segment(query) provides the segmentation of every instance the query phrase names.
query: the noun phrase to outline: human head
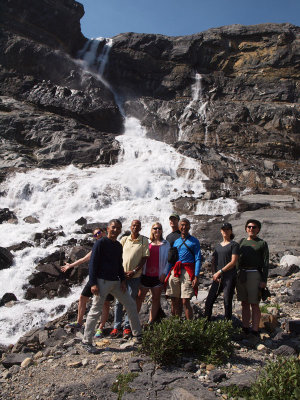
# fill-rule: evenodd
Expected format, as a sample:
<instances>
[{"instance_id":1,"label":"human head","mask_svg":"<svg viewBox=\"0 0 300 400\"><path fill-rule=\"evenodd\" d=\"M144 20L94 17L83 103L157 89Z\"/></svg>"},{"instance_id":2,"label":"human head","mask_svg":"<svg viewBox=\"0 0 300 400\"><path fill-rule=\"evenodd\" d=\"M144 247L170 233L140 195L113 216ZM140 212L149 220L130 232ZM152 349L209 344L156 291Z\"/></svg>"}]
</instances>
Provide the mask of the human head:
<instances>
[{"instance_id":1,"label":"human head","mask_svg":"<svg viewBox=\"0 0 300 400\"><path fill-rule=\"evenodd\" d=\"M141 221L139 220L133 220L131 223L130 229L131 231L132 236L136 237L138 236L140 231L141 231Z\"/></svg>"},{"instance_id":2,"label":"human head","mask_svg":"<svg viewBox=\"0 0 300 400\"><path fill-rule=\"evenodd\" d=\"M230 233L231 231L230 236L231 241L235 236L232 232L232 226L230 223L226 222L221 226L221 231L225 232L226 231L230 231Z\"/></svg>"},{"instance_id":3,"label":"human head","mask_svg":"<svg viewBox=\"0 0 300 400\"><path fill-rule=\"evenodd\" d=\"M177 230L178 230L178 225L180 218L178 214L174 213L172 214L171 214L169 218L170 226L173 232Z\"/></svg>"},{"instance_id":4,"label":"human head","mask_svg":"<svg viewBox=\"0 0 300 400\"><path fill-rule=\"evenodd\" d=\"M96 227L93 231L93 237L97 240L104 236L105 236L106 232L105 233L105 229L98 227Z\"/></svg>"},{"instance_id":5,"label":"human head","mask_svg":"<svg viewBox=\"0 0 300 400\"><path fill-rule=\"evenodd\" d=\"M163 231L162 226L160 222L156 222L152 224L151 229L150 235L149 238L151 242L155 240L155 235L154 237L155 232L159 232L160 234L159 238L160 238L161 241L163 238ZM157 230L153 228L161 228Z\"/></svg>"},{"instance_id":6,"label":"human head","mask_svg":"<svg viewBox=\"0 0 300 400\"><path fill-rule=\"evenodd\" d=\"M108 238L112 240L116 240L119 234L121 233L122 225L121 221L117 219L113 219L109 221L107 228L107 233Z\"/></svg>"},{"instance_id":7,"label":"human head","mask_svg":"<svg viewBox=\"0 0 300 400\"><path fill-rule=\"evenodd\" d=\"M258 229L257 230L258 232L256 233L259 233L261 229L261 222L255 219L248 219L245 225L245 231L247 231L247 228L248 224L257 226Z\"/></svg>"},{"instance_id":8,"label":"human head","mask_svg":"<svg viewBox=\"0 0 300 400\"><path fill-rule=\"evenodd\" d=\"M182 218L181 220L180 218L179 225L179 229L181 233L181 235L186 236L187 236L190 229L190 221L186 218Z\"/></svg>"}]
</instances>

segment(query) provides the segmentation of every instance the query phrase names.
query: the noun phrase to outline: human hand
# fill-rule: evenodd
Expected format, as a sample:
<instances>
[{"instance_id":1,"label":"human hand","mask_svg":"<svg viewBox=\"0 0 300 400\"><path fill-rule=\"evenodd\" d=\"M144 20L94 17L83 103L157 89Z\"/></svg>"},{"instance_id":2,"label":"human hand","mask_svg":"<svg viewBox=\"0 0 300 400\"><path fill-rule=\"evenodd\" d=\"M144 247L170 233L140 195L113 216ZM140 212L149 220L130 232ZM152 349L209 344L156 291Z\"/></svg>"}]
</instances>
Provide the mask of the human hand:
<instances>
[{"instance_id":1,"label":"human hand","mask_svg":"<svg viewBox=\"0 0 300 400\"><path fill-rule=\"evenodd\" d=\"M195 276L193 280L192 281L192 287L194 288L198 286L199 284L199 278Z\"/></svg>"},{"instance_id":2,"label":"human hand","mask_svg":"<svg viewBox=\"0 0 300 400\"><path fill-rule=\"evenodd\" d=\"M163 272L163 274L161 274L160 278L159 278L162 283L166 282L165 281L166 276Z\"/></svg>"},{"instance_id":3,"label":"human hand","mask_svg":"<svg viewBox=\"0 0 300 400\"><path fill-rule=\"evenodd\" d=\"M127 271L129 272L125 272L125 275L126 279L131 279L134 275L135 274L134 271Z\"/></svg>"},{"instance_id":4,"label":"human hand","mask_svg":"<svg viewBox=\"0 0 300 400\"><path fill-rule=\"evenodd\" d=\"M97 295L95 296L99 295L99 290L97 285L93 285L92 287L91 285L91 292L94 294L92 295Z\"/></svg>"},{"instance_id":5,"label":"human hand","mask_svg":"<svg viewBox=\"0 0 300 400\"><path fill-rule=\"evenodd\" d=\"M261 281L259 285L260 288L263 289L266 287L266 282Z\"/></svg>"},{"instance_id":6,"label":"human hand","mask_svg":"<svg viewBox=\"0 0 300 400\"><path fill-rule=\"evenodd\" d=\"M219 272L218 270L213 276L213 280L218 282L220 278L221 274L220 270Z\"/></svg>"},{"instance_id":7,"label":"human hand","mask_svg":"<svg viewBox=\"0 0 300 400\"><path fill-rule=\"evenodd\" d=\"M69 263L66 263L65 265L61 267L61 271L64 272L65 272L69 269L72 268Z\"/></svg>"}]
</instances>

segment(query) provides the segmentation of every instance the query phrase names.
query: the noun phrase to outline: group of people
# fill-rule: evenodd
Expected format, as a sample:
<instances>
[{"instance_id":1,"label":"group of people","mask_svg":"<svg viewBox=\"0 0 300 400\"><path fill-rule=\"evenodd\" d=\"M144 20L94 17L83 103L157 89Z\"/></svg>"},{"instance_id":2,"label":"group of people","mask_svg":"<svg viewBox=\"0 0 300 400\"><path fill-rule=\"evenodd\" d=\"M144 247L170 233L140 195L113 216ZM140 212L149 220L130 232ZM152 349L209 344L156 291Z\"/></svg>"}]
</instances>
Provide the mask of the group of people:
<instances>
[{"instance_id":1,"label":"group of people","mask_svg":"<svg viewBox=\"0 0 300 400\"><path fill-rule=\"evenodd\" d=\"M162 224L156 221L152 226L149 239L139 233L142 228L140 220L132 220L130 228L130 234L117 241L122 229L122 224L117 218L108 222L107 231L97 228L92 232L96 241L91 252L81 259L72 264L66 264L61 270L65 271L89 260L89 279L80 296L77 321L68 325L77 328L81 327L88 299L93 296L92 305L86 320L83 342L86 349L93 354L100 350L92 345L93 337L101 337L109 314L110 302L115 299L114 318L114 325L110 334L112 338L122 337L127 339L133 336L136 341L140 341L141 327L138 314L147 293L150 289L152 296L152 300L148 323L153 324L157 319L160 308L160 300L163 289L171 302L171 313L175 316L181 316L183 310L187 319L193 319L193 310L190 303L191 298L197 294L201 267L201 252L199 240L189 233L191 226L190 221L185 218L180 219L177 214L171 214L169 220L172 231L164 240ZM238 243L233 240L234 236L231 224L225 222L221 227L222 242L217 245L212 257L213 280L205 304L205 318L211 319L213 306L219 294L223 291L224 297L225 319L232 319L232 301L235 289L237 287L237 297L242 303L242 322L244 333L250 333L250 320L252 311L252 334L258 334L260 315L259 303L262 288L266 286L269 256L267 243L257 236L261 228L261 223L254 219L249 219L244 227L248 235ZM102 312L100 324L95 335L95 328ZM123 325L123 306L126 312Z\"/></svg>"}]
</instances>

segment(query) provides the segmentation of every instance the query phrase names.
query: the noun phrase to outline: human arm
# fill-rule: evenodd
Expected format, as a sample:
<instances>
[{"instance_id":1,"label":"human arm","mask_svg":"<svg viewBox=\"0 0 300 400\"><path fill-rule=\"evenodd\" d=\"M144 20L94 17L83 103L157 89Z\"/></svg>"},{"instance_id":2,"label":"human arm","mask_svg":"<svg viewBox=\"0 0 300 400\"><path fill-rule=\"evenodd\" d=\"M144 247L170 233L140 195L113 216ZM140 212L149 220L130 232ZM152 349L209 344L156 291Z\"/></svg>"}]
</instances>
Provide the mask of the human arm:
<instances>
[{"instance_id":1,"label":"human arm","mask_svg":"<svg viewBox=\"0 0 300 400\"><path fill-rule=\"evenodd\" d=\"M91 254L89 265L89 282L91 286L92 287L96 285L97 285L97 272L99 268L100 264L101 247L101 243L102 239L96 241L93 247Z\"/></svg>"},{"instance_id":2,"label":"human arm","mask_svg":"<svg viewBox=\"0 0 300 400\"><path fill-rule=\"evenodd\" d=\"M222 269L218 270L213 276L213 280L216 281L221 278L222 274L227 271L228 271L233 268L236 264L238 259L238 255L236 254L232 254L231 259L231 261L225 265Z\"/></svg>"},{"instance_id":3,"label":"human arm","mask_svg":"<svg viewBox=\"0 0 300 400\"><path fill-rule=\"evenodd\" d=\"M268 276L269 262L269 251L268 246L266 242L264 242L263 251L263 263L261 275L262 275L262 280L260 284L261 289L262 288L265 288L266 286Z\"/></svg>"},{"instance_id":4,"label":"human arm","mask_svg":"<svg viewBox=\"0 0 300 400\"><path fill-rule=\"evenodd\" d=\"M65 266L61 267L61 271L64 272L68 271L67 270L72 268L78 265L80 265L89 261L91 257L92 252L90 250L90 252L86 254L87 255L83 257L70 264L68 263L65 264Z\"/></svg>"},{"instance_id":5,"label":"human arm","mask_svg":"<svg viewBox=\"0 0 300 400\"><path fill-rule=\"evenodd\" d=\"M195 277L198 277L201 269L202 258L200 246L200 242L195 238L194 246L195 260Z\"/></svg>"},{"instance_id":6,"label":"human arm","mask_svg":"<svg viewBox=\"0 0 300 400\"><path fill-rule=\"evenodd\" d=\"M144 258L143 256L139 264L133 270L126 272L125 273L126 280L127 279L129 279L133 277L138 271L142 269L149 256L145 256Z\"/></svg>"}]
</instances>

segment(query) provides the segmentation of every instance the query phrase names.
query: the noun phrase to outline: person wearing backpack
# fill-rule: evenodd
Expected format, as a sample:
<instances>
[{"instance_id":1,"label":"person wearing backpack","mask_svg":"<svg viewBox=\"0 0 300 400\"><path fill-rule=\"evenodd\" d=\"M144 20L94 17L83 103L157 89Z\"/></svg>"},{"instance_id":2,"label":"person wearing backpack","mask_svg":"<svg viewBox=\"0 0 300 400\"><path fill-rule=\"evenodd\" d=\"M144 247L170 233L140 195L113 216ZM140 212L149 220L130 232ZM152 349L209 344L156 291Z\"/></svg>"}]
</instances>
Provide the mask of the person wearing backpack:
<instances>
[{"instance_id":1,"label":"person wearing backpack","mask_svg":"<svg viewBox=\"0 0 300 400\"><path fill-rule=\"evenodd\" d=\"M246 334L251 333L258 336L259 325L261 314L259 304L261 297L261 290L265 288L267 283L269 263L269 252L267 243L257 236L261 229L261 222L255 219L250 219L246 222L245 227L248 237L241 240L240 243L240 254L238 263L237 298L242 303L242 329ZM252 331L250 331L250 318L252 315Z\"/></svg>"},{"instance_id":2,"label":"person wearing backpack","mask_svg":"<svg viewBox=\"0 0 300 400\"><path fill-rule=\"evenodd\" d=\"M193 311L190 302L191 298L198 293L199 275L201 267L201 253L200 244L197 238L189 234L190 226L190 221L183 217L179 222L179 229L182 236L175 241L172 249L177 249L178 257L177 261L172 265L175 260L173 258L161 277L162 280L167 276L165 280L166 290L166 295L171 298L173 308L175 315L180 316L180 300L182 300L183 308L185 313L186 319L193 319Z\"/></svg>"}]
</instances>

